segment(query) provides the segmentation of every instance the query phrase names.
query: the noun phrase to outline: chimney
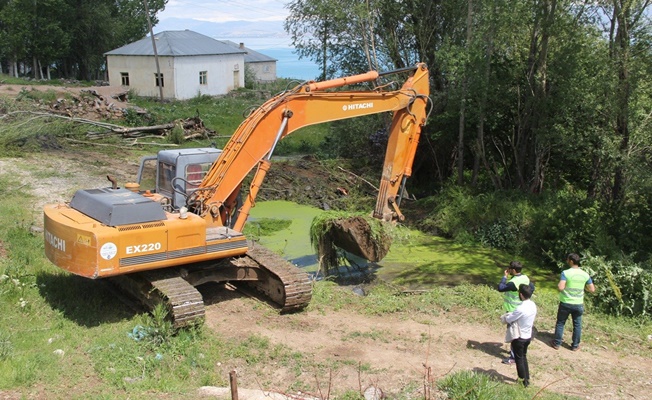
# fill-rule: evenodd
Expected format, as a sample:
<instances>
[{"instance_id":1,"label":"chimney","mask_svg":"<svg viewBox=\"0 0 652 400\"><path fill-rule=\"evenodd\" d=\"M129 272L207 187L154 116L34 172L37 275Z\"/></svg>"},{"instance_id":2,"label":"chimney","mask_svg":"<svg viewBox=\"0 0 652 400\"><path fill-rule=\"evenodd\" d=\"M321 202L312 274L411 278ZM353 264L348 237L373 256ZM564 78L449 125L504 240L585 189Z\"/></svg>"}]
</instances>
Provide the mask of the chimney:
<instances>
[{"instance_id":1,"label":"chimney","mask_svg":"<svg viewBox=\"0 0 652 400\"><path fill-rule=\"evenodd\" d=\"M242 49L244 49L244 43L242 42L239 43L239 48Z\"/></svg>"}]
</instances>

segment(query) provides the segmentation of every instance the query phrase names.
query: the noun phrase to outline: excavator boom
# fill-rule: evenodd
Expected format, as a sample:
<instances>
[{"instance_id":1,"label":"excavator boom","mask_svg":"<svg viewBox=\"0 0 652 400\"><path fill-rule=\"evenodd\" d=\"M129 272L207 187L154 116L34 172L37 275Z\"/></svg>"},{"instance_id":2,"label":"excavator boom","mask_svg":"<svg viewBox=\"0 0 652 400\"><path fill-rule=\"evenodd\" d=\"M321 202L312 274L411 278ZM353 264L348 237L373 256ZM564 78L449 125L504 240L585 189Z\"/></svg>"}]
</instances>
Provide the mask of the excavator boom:
<instances>
[{"instance_id":1,"label":"excavator boom","mask_svg":"<svg viewBox=\"0 0 652 400\"><path fill-rule=\"evenodd\" d=\"M243 228L259 187L269 166L264 166L270 159L276 143L298 129L306 126L385 112L394 112L381 180L381 190L374 213L376 217L388 220L402 218L395 199L405 178L411 175L411 170L422 127L426 122L426 109L429 99L429 74L425 64L420 64L407 70L412 73L400 89L393 91L348 91L326 92L325 90L355 83L373 81L380 75L374 71L364 74L322 82L316 82L300 85L271 99L253 112L238 128L189 202L210 224L224 225L226 218L235 214L231 200L247 174L258 165L263 176L255 178L243 207L239 209L239 217L234 226L237 231Z\"/></svg>"}]
</instances>

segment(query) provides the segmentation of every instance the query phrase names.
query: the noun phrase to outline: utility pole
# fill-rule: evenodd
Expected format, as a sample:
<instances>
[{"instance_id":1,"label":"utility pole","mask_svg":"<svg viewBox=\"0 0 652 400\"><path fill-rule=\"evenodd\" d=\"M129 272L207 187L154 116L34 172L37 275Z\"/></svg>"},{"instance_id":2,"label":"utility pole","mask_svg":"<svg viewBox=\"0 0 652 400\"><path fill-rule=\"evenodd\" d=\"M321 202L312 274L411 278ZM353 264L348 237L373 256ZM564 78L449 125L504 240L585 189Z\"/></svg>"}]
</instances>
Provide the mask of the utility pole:
<instances>
[{"instance_id":1,"label":"utility pole","mask_svg":"<svg viewBox=\"0 0 652 400\"><path fill-rule=\"evenodd\" d=\"M164 100L163 91L163 80L161 75L156 45L155 38L153 32L147 0L143 0L149 29L152 42L157 74L156 79L157 86L159 87L160 99L162 101Z\"/></svg>"}]
</instances>

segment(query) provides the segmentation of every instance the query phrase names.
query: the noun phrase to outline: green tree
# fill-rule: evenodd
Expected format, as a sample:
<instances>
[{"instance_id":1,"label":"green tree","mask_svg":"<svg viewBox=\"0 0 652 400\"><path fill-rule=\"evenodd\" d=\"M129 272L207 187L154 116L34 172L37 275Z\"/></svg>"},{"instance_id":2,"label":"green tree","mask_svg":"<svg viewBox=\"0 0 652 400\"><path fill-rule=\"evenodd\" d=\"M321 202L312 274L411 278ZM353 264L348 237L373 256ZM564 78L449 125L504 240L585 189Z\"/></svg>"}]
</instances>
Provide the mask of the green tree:
<instances>
[{"instance_id":1,"label":"green tree","mask_svg":"<svg viewBox=\"0 0 652 400\"><path fill-rule=\"evenodd\" d=\"M0 3L0 37L1 57L11 66L14 74L19 64L30 67L33 77L42 77L42 69L49 71L50 66L56 65L60 76L86 79L103 78L105 63L103 54L107 51L143 37L148 33L147 21L142 0L7 0ZM155 24L156 20L156 13L164 8L168 0L150 0L150 16Z\"/></svg>"},{"instance_id":2,"label":"green tree","mask_svg":"<svg viewBox=\"0 0 652 400\"><path fill-rule=\"evenodd\" d=\"M60 66L64 76L75 77L88 80L93 79L100 79L104 77L104 53L115 48L145 37L148 31L147 21L142 0L66 0L73 11L66 20L65 30L77 40L72 41L68 52L60 61ZM152 0L148 2L153 25L157 22L156 13L164 8L168 0Z\"/></svg>"}]
</instances>

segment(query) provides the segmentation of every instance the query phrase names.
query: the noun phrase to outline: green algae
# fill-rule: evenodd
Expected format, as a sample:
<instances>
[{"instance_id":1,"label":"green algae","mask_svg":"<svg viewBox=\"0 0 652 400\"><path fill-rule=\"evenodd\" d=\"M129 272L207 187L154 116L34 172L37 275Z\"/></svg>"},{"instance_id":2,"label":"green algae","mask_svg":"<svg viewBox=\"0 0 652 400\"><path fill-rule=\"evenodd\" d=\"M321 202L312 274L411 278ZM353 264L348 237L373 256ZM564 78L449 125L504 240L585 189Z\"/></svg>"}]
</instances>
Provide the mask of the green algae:
<instances>
[{"instance_id":1,"label":"green algae","mask_svg":"<svg viewBox=\"0 0 652 400\"><path fill-rule=\"evenodd\" d=\"M285 227L259 236L254 233L250 238L282 256L297 265L309 271L316 271L318 267L317 258L310 242L310 226L313 219L324 211L311 206L302 205L287 201L273 201L257 202L255 207L251 211L247 225L254 225L258 220L269 219L286 220L292 222Z\"/></svg>"},{"instance_id":2,"label":"green algae","mask_svg":"<svg viewBox=\"0 0 652 400\"><path fill-rule=\"evenodd\" d=\"M395 227L394 241L386 257L380 262L371 265L377 278L393 284L408 288L426 289L435 286L456 286L463 283L497 285L503 275L504 270L511 260L520 260L524 265L524 271L533 281L538 289L554 290L558 281L557 277L527 259L486 247L460 244L445 238L429 235L403 226ZM256 202L256 207L252 209L249 224L253 224L265 218L292 221L284 227L267 234L258 236L254 234L251 238L297 265L309 271L317 271L319 266L315 252L310 239L310 227L314 218L326 212L317 208L284 201Z\"/></svg>"}]
</instances>

